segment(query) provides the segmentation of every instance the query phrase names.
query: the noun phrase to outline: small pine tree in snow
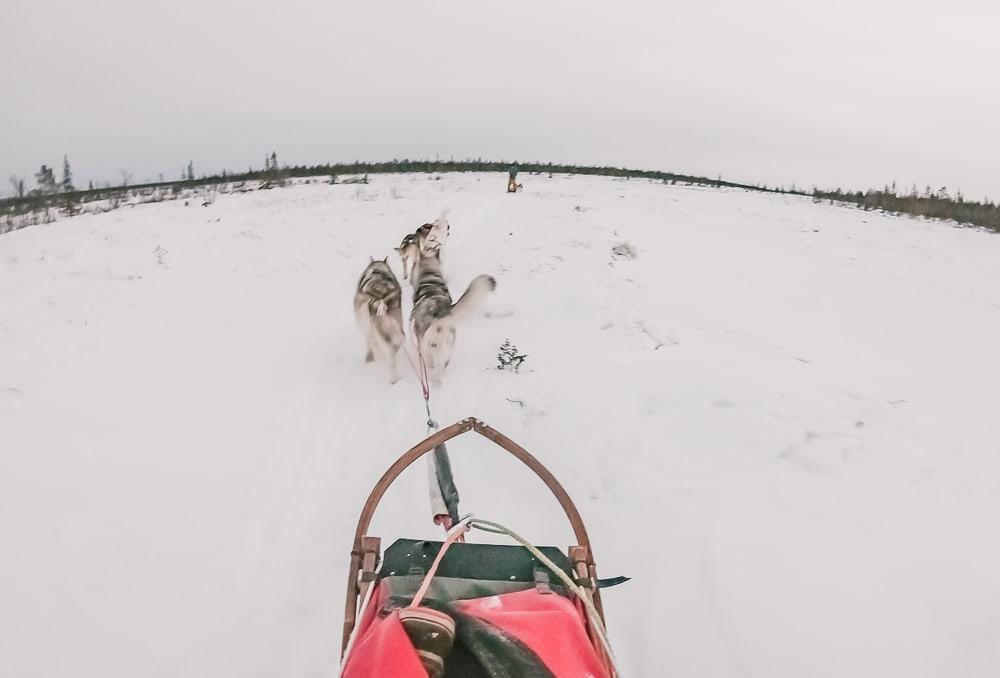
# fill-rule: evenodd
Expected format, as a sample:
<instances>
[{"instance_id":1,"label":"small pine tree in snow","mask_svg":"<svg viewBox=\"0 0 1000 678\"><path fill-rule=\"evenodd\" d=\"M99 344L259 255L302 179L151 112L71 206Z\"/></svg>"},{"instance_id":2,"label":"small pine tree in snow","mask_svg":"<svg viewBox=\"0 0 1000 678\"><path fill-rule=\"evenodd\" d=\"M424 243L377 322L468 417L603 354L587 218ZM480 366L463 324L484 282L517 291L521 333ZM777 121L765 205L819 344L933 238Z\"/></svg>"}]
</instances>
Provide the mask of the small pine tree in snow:
<instances>
[{"instance_id":1,"label":"small pine tree in snow","mask_svg":"<svg viewBox=\"0 0 1000 678\"><path fill-rule=\"evenodd\" d=\"M12 175L9 180L14 192L13 193L14 197L19 198L24 198L26 191L24 178Z\"/></svg>"},{"instance_id":2,"label":"small pine tree in snow","mask_svg":"<svg viewBox=\"0 0 1000 678\"><path fill-rule=\"evenodd\" d=\"M260 188L269 189L278 186L284 186L286 182L286 172L279 169L278 159L275 150L270 154L265 154L265 167L263 175L264 181Z\"/></svg>"},{"instance_id":3,"label":"small pine tree in snow","mask_svg":"<svg viewBox=\"0 0 1000 678\"><path fill-rule=\"evenodd\" d=\"M518 353L517 347L511 343L508 337L500 348L497 356L498 364L498 369L517 373L528 355Z\"/></svg>"},{"instance_id":4,"label":"small pine tree in snow","mask_svg":"<svg viewBox=\"0 0 1000 678\"><path fill-rule=\"evenodd\" d=\"M72 180L72 175L69 162L67 156L64 156L64 160L63 175L61 183L61 190L64 192L71 192L75 190Z\"/></svg>"},{"instance_id":5,"label":"small pine tree in snow","mask_svg":"<svg viewBox=\"0 0 1000 678\"><path fill-rule=\"evenodd\" d=\"M75 190L72 180L72 175L68 159L68 157L64 156L63 176L60 185L60 190L65 194L62 199L64 212L69 216L73 216L79 213L79 209L76 202L76 198L72 195Z\"/></svg>"},{"instance_id":6,"label":"small pine tree in snow","mask_svg":"<svg viewBox=\"0 0 1000 678\"><path fill-rule=\"evenodd\" d=\"M42 165L39 172L35 175L37 187L36 190L38 193L47 194L57 192L57 186L53 170L45 165Z\"/></svg>"}]
</instances>

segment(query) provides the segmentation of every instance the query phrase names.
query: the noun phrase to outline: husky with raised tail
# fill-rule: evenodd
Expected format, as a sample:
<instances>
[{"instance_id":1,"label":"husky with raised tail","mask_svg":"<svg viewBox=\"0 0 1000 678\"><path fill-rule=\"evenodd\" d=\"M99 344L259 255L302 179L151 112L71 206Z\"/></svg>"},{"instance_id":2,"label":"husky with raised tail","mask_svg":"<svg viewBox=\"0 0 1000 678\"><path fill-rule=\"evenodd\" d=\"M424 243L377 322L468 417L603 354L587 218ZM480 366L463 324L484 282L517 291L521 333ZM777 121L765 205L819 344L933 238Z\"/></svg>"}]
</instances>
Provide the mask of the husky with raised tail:
<instances>
[{"instance_id":1,"label":"husky with raised tail","mask_svg":"<svg viewBox=\"0 0 1000 678\"><path fill-rule=\"evenodd\" d=\"M421 256L429 257L435 252L440 253L450 233L450 225L447 219L447 211L445 211L433 223L425 223L414 232L406 235L396 250L402 259L404 280L411 280L414 269Z\"/></svg>"},{"instance_id":2,"label":"husky with raised tail","mask_svg":"<svg viewBox=\"0 0 1000 678\"><path fill-rule=\"evenodd\" d=\"M479 275L473 280L458 301L454 305L442 273L439 248L426 255L420 254L413 272L414 292L411 320L419 352L427 371L428 377L435 384L440 383L440 376L450 361L456 337L456 325L471 316L482 306L489 294L495 290L497 281L490 275Z\"/></svg>"},{"instance_id":3,"label":"husky with raised tail","mask_svg":"<svg viewBox=\"0 0 1000 678\"><path fill-rule=\"evenodd\" d=\"M354 310L358 327L363 336L366 347L366 362L378 361L384 364L388 371L390 383L398 382L397 355L405 340L401 304L401 286L387 263L387 259L377 260L370 258L370 262L359 280L354 300Z\"/></svg>"}]
</instances>

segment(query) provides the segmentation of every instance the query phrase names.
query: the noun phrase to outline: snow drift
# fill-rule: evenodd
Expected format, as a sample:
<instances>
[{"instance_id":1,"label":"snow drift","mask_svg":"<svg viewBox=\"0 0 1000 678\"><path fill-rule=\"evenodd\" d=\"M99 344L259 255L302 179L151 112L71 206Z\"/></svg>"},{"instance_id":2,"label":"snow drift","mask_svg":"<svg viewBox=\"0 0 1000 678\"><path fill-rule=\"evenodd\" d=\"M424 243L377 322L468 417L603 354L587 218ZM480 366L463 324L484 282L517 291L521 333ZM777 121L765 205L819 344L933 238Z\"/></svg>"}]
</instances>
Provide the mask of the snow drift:
<instances>
[{"instance_id":1,"label":"snow drift","mask_svg":"<svg viewBox=\"0 0 1000 678\"><path fill-rule=\"evenodd\" d=\"M473 414L508 434L544 460L574 496L588 524L602 574L635 576L605 596L609 632L629 676L773 677L996 676L1000 671L1000 445L995 411L1000 398L1000 236L944 224L897 218L783 196L595 178L523 176L524 193L507 195L502 175L377 176L369 186L302 185L267 192L222 196L205 208L169 202L58 221L0 237L0 653L5 676L203 677L335 675L351 527L371 486L388 463L424 435L422 401L412 373L391 388L364 357L351 312L353 285L370 256L386 256L404 233L451 206L446 264L453 295L481 272L497 277L497 291L462 330L444 385L433 393L433 413L442 425ZM570 543L558 508L530 475L482 443L460 440L450 450L464 510L501 520L538 543ZM373 533L432 537L423 469L416 469L389 497ZM508 337L528 356L518 374L495 369L497 349ZM630 257L611 252L627 242Z\"/></svg>"}]
</instances>

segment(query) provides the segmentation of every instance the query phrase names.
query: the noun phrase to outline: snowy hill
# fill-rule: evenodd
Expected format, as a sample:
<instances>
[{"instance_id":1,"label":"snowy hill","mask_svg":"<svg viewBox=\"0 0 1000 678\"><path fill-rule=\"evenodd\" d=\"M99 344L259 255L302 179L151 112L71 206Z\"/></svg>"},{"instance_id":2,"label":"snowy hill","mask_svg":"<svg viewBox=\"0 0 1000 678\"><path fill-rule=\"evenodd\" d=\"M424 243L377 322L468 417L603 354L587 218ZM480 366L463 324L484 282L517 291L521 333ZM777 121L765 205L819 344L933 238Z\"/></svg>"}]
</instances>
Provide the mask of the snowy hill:
<instances>
[{"instance_id":1,"label":"snowy hill","mask_svg":"<svg viewBox=\"0 0 1000 678\"><path fill-rule=\"evenodd\" d=\"M494 274L499 285L484 314L460 329L455 358L431 404L442 425L474 414L539 456L565 484L588 522L601 574L635 577L605 595L609 631L628 676L787 677L1000 676L1000 265L1000 237L944 224L889 217L790 197L597 178L524 176L525 193L508 196L500 175L378 176L367 186L308 185L220 198L207 208L174 201L65 220L0 236L0 674L22 678L75 676L213 678L336 675L349 541L364 498L386 465L425 434L420 388L404 362L404 380L390 387L379 369L366 364L351 312L352 289L369 256L386 256L407 231L451 208L452 235L444 260L454 295L479 273ZM450 447L464 510L511 525L538 543L569 544L572 533L540 483L485 442L463 436ZM423 467L404 475L376 519L374 535L432 537ZM508 336L528 357L520 375L495 370L497 349ZM613 246L634 245L636 258L612 256Z\"/></svg>"}]
</instances>

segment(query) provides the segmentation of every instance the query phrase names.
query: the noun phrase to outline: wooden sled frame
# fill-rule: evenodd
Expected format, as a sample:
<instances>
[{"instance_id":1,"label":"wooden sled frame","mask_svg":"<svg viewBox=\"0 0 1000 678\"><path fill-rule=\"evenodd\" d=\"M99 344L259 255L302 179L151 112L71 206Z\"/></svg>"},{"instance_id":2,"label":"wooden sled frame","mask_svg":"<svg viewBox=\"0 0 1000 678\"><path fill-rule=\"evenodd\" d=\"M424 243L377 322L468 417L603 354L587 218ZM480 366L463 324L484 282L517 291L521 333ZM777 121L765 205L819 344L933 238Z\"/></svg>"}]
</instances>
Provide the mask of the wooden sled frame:
<instances>
[{"instance_id":1,"label":"wooden sled frame","mask_svg":"<svg viewBox=\"0 0 1000 678\"><path fill-rule=\"evenodd\" d=\"M358 606L376 580L380 557L380 538L367 535L371 520L384 494L400 474L415 461L441 444L461 434L474 431L507 451L526 465L540 478L556 498L563 509L573 529L577 544L568 548L568 555L577 579L591 597L603 624L604 614L597 582L596 567L588 534L578 510L566 491L551 472L537 459L514 441L477 419L470 417L444 428L411 448L396 460L375 484L363 508L356 527L349 568L342 645L342 656L357 622ZM588 623L588 632L594 641L593 632Z\"/></svg>"}]
</instances>

